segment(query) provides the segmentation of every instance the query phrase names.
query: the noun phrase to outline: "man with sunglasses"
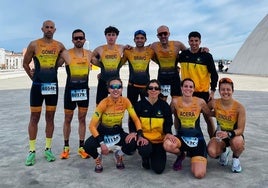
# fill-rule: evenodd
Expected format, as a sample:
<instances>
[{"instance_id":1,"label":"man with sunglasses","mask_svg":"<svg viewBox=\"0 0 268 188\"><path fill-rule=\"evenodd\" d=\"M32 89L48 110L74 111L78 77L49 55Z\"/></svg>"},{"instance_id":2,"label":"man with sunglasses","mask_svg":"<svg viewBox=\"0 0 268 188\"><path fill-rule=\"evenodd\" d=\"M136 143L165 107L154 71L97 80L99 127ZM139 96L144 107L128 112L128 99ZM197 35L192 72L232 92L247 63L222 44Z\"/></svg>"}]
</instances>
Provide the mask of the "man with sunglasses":
<instances>
[{"instance_id":1,"label":"man with sunglasses","mask_svg":"<svg viewBox=\"0 0 268 188\"><path fill-rule=\"evenodd\" d=\"M144 46L146 41L147 40L145 31L141 30L137 30L134 34L134 41L136 45L136 46L130 49L125 49L123 56L121 60L121 66L127 62L128 60L129 72L129 77L127 89L127 96L133 105L138 101L139 97L140 97L140 99L144 98L146 94L145 87L146 89L146 84L150 81L149 66L150 63L154 56L154 52L150 47Z\"/></svg>"},{"instance_id":2,"label":"man with sunglasses","mask_svg":"<svg viewBox=\"0 0 268 188\"><path fill-rule=\"evenodd\" d=\"M38 123L40 119L42 108L43 101L45 101L46 107L46 112L45 116L46 122L46 139L44 155L47 161L52 162L56 160L56 158L51 150L53 133L54 131L54 118L57 104L58 100L58 80L57 76L58 62L58 57L65 49L64 45L60 42L53 39L53 36L56 30L54 21L49 20L44 21L41 29L43 33L43 37L39 39L33 41L28 45L27 50L24 56L23 67L29 77L32 81L31 91L30 92L30 107L31 112L29 126L28 124L29 144L29 153L26 159L25 164L27 166L31 166L35 164L35 160L36 140L38 128ZM31 69L30 64L33 59L34 65L34 69Z\"/></svg>"},{"instance_id":3,"label":"man with sunglasses","mask_svg":"<svg viewBox=\"0 0 268 188\"><path fill-rule=\"evenodd\" d=\"M179 52L186 49L185 45L182 42L178 41L169 41L170 32L168 27L164 25L161 26L157 28L157 36L159 40L159 42L155 42L151 44L151 48L155 51L156 56L154 60L159 66L158 74L158 78L156 78L160 81L161 85L161 92L164 97L162 99L167 100L168 95L171 95L171 97L177 96L181 96L180 83L180 78L177 66L177 56Z\"/></svg>"},{"instance_id":4,"label":"man with sunglasses","mask_svg":"<svg viewBox=\"0 0 268 188\"><path fill-rule=\"evenodd\" d=\"M63 151L60 156L61 159L68 159L70 150L69 145L69 139L71 131L71 122L73 118L73 114L77 105L78 107L78 118L79 126L78 130L79 136L79 147L77 152L80 157L84 159L88 158L89 156L84 150L84 144L86 129L86 123L85 119L87 114L89 102L89 95L88 78L90 69L92 52L83 48L84 44L86 40L84 31L80 29L75 29L72 34L72 41L74 45L73 49L65 50L60 57L64 59L67 76L65 89L64 100L64 110L65 116L63 128L64 142L64 146Z\"/></svg>"},{"instance_id":5,"label":"man with sunglasses","mask_svg":"<svg viewBox=\"0 0 268 188\"><path fill-rule=\"evenodd\" d=\"M117 38L119 34L119 30L116 27L110 26L105 29L104 33L106 38L107 43L106 45L102 45L94 49L91 62L93 64L96 66L100 67L101 71L99 75L98 76L98 82L96 98L96 104L100 104L98 103L103 99L108 96L107 83L108 79L112 77L119 77L120 63L121 58L123 54L124 46L116 43Z\"/></svg>"}]
</instances>

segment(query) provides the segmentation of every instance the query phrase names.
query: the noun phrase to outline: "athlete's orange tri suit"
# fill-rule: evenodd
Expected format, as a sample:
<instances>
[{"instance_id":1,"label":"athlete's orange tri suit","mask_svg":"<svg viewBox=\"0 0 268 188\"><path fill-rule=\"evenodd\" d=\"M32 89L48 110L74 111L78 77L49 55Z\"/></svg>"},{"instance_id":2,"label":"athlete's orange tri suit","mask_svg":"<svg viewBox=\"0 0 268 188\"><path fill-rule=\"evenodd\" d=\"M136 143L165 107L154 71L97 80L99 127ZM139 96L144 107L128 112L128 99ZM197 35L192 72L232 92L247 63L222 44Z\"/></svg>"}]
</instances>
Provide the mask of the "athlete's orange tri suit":
<instances>
[{"instance_id":1,"label":"athlete's orange tri suit","mask_svg":"<svg viewBox=\"0 0 268 188\"><path fill-rule=\"evenodd\" d=\"M125 143L125 139L128 134L123 130L122 126L122 122L124 115L126 109L134 122L138 132L141 132L141 124L131 103L128 98L120 96L118 100L114 101L109 95L99 103L92 117L89 125L89 129L92 135L86 140L84 148L86 152L91 155L95 160L98 156L97 148L100 147L100 143L104 142L108 146L117 145L122 146L122 150L125 154L130 155L135 151L136 147L136 142L137 141L133 140L129 143Z\"/></svg>"},{"instance_id":2,"label":"athlete's orange tri suit","mask_svg":"<svg viewBox=\"0 0 268 188\"><path fill-rule=\"evenodd\" d=\"M55 40L48 44L41 39L36 40L37 46L37 50L35 56L33 57L35 69L33 77L32 88L31 86L30 97L31 112L40 112L42 107L43 100L45 100L46 106L47 111L55 111L58 99L58 88L57 71L57 67L56 63L58 58L61 51L60 43Z\"/></svg>"},{"instance_id":3,"label":"athlete's orange tri suit","mask_svg":"<svg viewBox=\"0 0 268 188\"><path fill-rule=\"evenodd\" d=\"M237 129L238 113L237 114L238 110L239 102L235 100L234 101L231 108L227 109L224 109L221 103L221 99L215 99L215 105L214 112L215 110L215 115L217 122L218 126L220 126L220 130L225 131L232 131L236 129ZM226 147L230 146L230 142L229 144L230 138L227 138L222 140L226 143ZM244 138L244 135L241 136ZM216 135L216 132L215 133Z\"/></svg>"},{"instance_id":4,"label":"athlete's orange tri suit","mask_svg":"<svg viewBox=\"0 0 268 188\"><path fill-rule=\"evenodd\" d=\"M197 156L206 158L207 156L206 144L202 131L201 132L199 117L200 119L201 108L198 102L198 98L197 97L193 97L193 101L191 105L189 106L184 106L182 102L182 97L177 97L174 101L173 105L176 113L175 116L177 116L179 121L178 133L177 136L181 143L181 147L180 150L183 151L187 151L187 153L192 159Z\"/></svg>"},{"instance_id":5,"label":"athlete's orange tri suit","mask_svg":"<svg viewBox=\"0 0 268 188\"><path fill-rule=\"evenodd\" d=\"M165 96L171 95L172 96L181 96L180 82L180 78L179 73L177 69L177 54L175 50L175 48L174 41L169 41L169 50L166 50L161 47L161 43L158 43L155 51L156 55L156 62L159 66L158 74L158 78L157 78L161 84L162 94Z\"/></svg>"},{"instance_id":6,"label":"athlete's orange tri suit","mask_svg":"<svg viewBox=\"0 0 268 188\"><path fill-rule=\"evenodd\" d=\"M153 59L154 55L154 51L150 48L145 46L143 51L139 51L134 48L130 49L125 49L123 56L121 60L121 64L125 64L127 60L128 61L129 71L129 77L127 91L127 96L133 105L138 101L139 96L141 97L139 98L144 98L146 94L145 91L146 84L150 81L149 66L151 59Z\"/></svg>"},{"instance_id":7,"label":"athlete's orange tri suit","mask_svg":"<svg viewBox=\"0 0 268 188\"><path fill-rule=\"evenodd\" d=\"M100 61L101 67L100 65L101 70L100 77L98 81L97 91L96 104L100 104L98 103L103 99L108 96L107 83L108 80L113 77L119 77L120 64L121 56L120 49L119 45L115 45L114 48L115 49L109 49L107 45L104 45L103 47L103 51L100 57Z\"/></svg>"},{"instance_id":8,"label":"athlete's orange tri suit","mask_svg":"<svg viewBox=\"0 0 268 188\"><path fill-rule=\"evenodd\" d=\"M84 49L83 56L78 58L75 54L73 49L69 49L71 50L68 50L70 56L71 62L67 65L66 66L66 70L67 76L65 89L64 100L64 106L65 112L70 112L71 114L76 107L76 104L80 109L81 110L85 110L86 112L88 107L89 101L89 96L88 77L90 69L90 61L88 53L88 51Z\"/></svg>"}]
</instances>

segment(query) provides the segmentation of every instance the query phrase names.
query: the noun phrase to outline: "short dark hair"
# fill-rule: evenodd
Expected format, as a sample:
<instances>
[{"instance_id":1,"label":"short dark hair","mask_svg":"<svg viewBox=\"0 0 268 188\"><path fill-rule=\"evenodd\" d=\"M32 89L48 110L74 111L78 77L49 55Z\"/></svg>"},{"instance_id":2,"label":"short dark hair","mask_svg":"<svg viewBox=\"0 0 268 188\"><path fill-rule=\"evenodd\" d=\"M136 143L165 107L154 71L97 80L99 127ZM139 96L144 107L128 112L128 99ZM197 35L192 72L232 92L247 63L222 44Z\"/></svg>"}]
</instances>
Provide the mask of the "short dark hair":
<instances>
[{"instance_id":1,"label":"short dark hair","mask_svg":"<svg viewBox=\"0 0 268 188\"><path fill-rule=\"evenodd\" d=\"M199 37L197 38L201 39L201 34L200 33L196 31L193 31L189 33L188 38L189 39L192 37Z\"/></svg>"},{"instance_id":2,"label":"short dark hair","mask_svg":"<svg viewBox=\"0 0 268 188\"><path fill-rule=\"evenodd\" d=\"M85 34L84 31L80 29L77 29L73 31L72 34L72 38L74 35L74 34L79 32L83 33L83 34L85 38Z\"/></svg>"},{"instance_id":3,"label":"short dark hair","mask_svg":"<svg viewBox=\"0 0 268 188\"><path fill-rule=\"evenodd\" d=\"M160 89L161 87L161 86L160 82L156 79L153 79L149 81L146 86L146 92L148 89L150 84L152 83L156 83Z\"/></svg>"},{"instance_id":4,"label":"short dark hair","mask_svg":"<svg viewBox=\"0 0 268 188\"><path fill-rule=\"evenodd\" d=\"M193 85L195 89L195 84L193 80L190 78L186 78L182 80L181 83L181 87L183 87L184 83L184 82L189 81L190 81L194 84Z\"/></svg>"},{"instance_id":5,"label":"short dark hair","mask_svg":"<svg viewBox=\"0 0 268 188\"><path fill-rule=\"evenodd\" d=\"M105 36L107 33L116 33L116 35L119 35L119 31L116 27L110 26L106 28L104 32Z\"/></svg>"}]
</instances>

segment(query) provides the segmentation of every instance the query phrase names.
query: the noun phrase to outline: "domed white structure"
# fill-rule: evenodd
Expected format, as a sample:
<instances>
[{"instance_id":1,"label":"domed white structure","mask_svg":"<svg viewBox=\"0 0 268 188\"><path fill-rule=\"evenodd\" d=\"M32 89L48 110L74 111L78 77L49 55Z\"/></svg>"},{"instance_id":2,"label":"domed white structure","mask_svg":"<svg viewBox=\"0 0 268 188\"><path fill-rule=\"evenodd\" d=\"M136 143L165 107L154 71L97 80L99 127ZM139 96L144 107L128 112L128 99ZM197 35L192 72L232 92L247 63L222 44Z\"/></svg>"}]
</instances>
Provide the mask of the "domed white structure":
<instances>
[{"instance_id":1,"label":"domed white structure","mask_svg":"<svg viewBox=\"0 0 268 188\"><path fill-rule=\"evenodd\" d=\"M232 73L253 75L268 76L268 15L266 15L263 19L256 27L249 36L241 47L230 65L228 72Z\"/></svg>"}]
</instances>

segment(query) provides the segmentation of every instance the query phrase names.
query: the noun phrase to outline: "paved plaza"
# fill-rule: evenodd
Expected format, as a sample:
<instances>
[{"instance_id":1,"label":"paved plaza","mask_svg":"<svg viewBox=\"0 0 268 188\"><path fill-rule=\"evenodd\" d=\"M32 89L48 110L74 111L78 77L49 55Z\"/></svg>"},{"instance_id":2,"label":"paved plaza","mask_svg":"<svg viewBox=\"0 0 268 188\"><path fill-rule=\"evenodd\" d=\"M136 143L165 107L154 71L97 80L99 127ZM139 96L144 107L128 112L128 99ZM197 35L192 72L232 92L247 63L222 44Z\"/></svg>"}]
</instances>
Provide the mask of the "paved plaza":
<instances>
[{"instance_id":1,"label":"paved plaza","mask_svg":"<svg viewBox=\"0 0 268 188\"><path fill-rule=\"evenodd\" d=\"M43 153L45 141L44 118L44 111L42 114L39 125L37 141L36 162L34 166L26 167L24 163L28 150L28 136L27 129L30 115L29 102L29 91L31 82L24 72L20 72L9 74L0 73L0 122L1 127L0 132L1 147L0 160L0 187L3 188L64 188L83 188L122 187L135 188L152 187L156 188L161 187L176 187L190 188L194 187L203 188L227 188L232 187L255 188L261 188L268 187L268 165L267 161L268 153L268 124L267 120L268 116L268 77L262 77L243 75L237 75L226 73L219 73L220 77L230 77L235 82L235 90L234 97L242 103L246 107L247 117L245 134L246 148L240 159L243 169L242 173L236 174L231 172L231 163L226 167L219 166L218 161L214 159L208 158L207 176L200 180L194 178L190 171L190 159L186 157L181 171L173 171L172 166L175 159L174 155L168 153L167 163L165 171L160 175L155 174L149 170L144 170L141 166L141 159L137 152L132 156L125 156L124 161L126 168L123 170L116 169L112 154L103 157L103 161L104 169L103 173L98 174L94 172L95 161L91 159L81 159L76 152L78 147L77 116L77 109L72 123L72 130L70 138L70 145L71 149L70 158L62 161L59 157L63 147L63 136L62 129L64 117L63 102L64 87L66 75L63 69L59 69L59 84L60 86L58 107L55 117L55 126L52 150L57 156L56 161L50 163L45 160ZM87 119L87 125L95 107L96 88L98 71L95 70L90 73L90 104ZM124 96L126 96L126 87L128 76L128 72L127 67L123 67L121 71L121 76L124 82ZM205 122L202 119L201 124L206 140L208 141ZM152 68L150 77L155 78L157 70ZM91 135L87 128L86 138ZM123 127L127 127L125 118ZM216 97L220 97L217 92Z\"/></svg>"}]
</instances>

